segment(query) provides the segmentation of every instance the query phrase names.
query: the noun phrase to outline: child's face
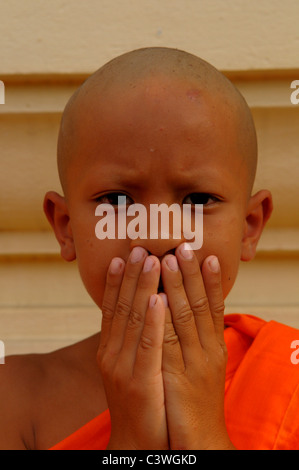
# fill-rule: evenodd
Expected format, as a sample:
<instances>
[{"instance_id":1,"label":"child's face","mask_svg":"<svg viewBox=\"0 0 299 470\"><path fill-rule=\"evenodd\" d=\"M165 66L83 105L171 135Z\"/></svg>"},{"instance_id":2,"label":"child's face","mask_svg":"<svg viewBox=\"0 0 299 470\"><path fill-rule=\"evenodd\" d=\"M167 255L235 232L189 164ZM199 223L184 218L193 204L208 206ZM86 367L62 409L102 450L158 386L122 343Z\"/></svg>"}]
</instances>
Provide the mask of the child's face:
<instances>
[{"instance_id":1,"label":"child's face","mask_svg":"<svg viewBox=\"0 0 299 470\"><path fill-rule=\"evenodd\" d=\"M90 97L83 103L75 119L77 127L73 143L73 159L67 175L68 185L67 201L77 260L84 284L97 305L101 308L107 269L112 258L117 256L127 260L131 250L135 245L143 246L147 251L161 259L167 253L175 249L185 239L152 239L134 240L128 239L96 239L95 228L98 219L94 211L100 202L106 203L113 202L108 193L124 194L128 196L128 203L142 203L149 210L150 204L204 203L203 230L203 247L195 253L200 263L209 255L217 255L221 266L224 297L228 294L236 278L239 262L242 257L242 241L244 233L248 200L247 187L247 169L242 159L237 143L234 119L229 110L217 96L207 96L183 80L174 82L162 78L148 80L134 88L127 87L125 92L112 90L102 98Z\"/></svg>"}]
</instances>

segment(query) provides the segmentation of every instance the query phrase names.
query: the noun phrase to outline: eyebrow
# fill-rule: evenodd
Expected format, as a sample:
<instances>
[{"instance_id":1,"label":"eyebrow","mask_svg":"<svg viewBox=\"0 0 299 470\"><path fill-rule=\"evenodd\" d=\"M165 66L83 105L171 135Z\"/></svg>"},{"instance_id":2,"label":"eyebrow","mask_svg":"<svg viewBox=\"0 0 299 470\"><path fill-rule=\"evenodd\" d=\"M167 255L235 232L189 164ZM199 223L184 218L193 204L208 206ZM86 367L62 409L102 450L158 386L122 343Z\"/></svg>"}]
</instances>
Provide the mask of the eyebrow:
<instances>
[{"instance_id":1,"label":"eyebrow","mask_svg":"<svg viewBox=\"0 0 299 470\"><path fill-rule=\"evenodd\" d=\"M221 188L223 188L224 178L219 179L219 172L206 170L203 174L196 175L190 171L188 176L180 174L179 180L174 177L169 180L168 185L176 191L203 192L208 192L213 191L212 185L221 183ZM148 176L145 172L142 176L139 171L135 172L130 172L132 176L125 175L121 173L115 174L113 175L108 184L105 184L105 175L103 175L102 183L105 188L100 191L108 191L135 190L144 190L148 185Z\"/></svg>"},{"instance_id":2,"label":"eyebrow","mask_svg":"<svg viewBox=\"0 0 299 470\"><path fill-rule=\"evenodd\" d=\"M148 186L149 172L146 170L134 167L130 167L120 164L116 166L113 162L106 161L100 170L96 170L89 178L88 186L94 188L93 194L95 195L101 192L128 190L136 191L145 190ZM209 164L195 168L188 165L186 169L182 164L177 167L177 174L172 174L171 168L165 177L168 185L171 189L176 191L203 192L213 192L213 186L221 184L219 192L227 185L224 183L230 184L229 172L224 168L215 168L215 166ZM99 190L95 190L97 186Z\"/></svg>"}]
</instances>

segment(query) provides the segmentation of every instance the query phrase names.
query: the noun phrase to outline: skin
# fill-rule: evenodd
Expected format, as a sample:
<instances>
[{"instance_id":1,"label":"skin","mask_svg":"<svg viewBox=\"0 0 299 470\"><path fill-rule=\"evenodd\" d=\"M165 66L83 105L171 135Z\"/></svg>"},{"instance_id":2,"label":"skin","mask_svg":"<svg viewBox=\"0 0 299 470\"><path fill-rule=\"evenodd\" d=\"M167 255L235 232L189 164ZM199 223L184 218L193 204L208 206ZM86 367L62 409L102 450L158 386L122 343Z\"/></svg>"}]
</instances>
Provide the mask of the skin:
<instances>
[{"instance_id":1,"label":"skin","mask_svg":"<svg viewBox=\"0 0 299 470\"><path fill-rule=\"evenodd\" d=\"M173 252L182 241L173 239L167 240L97 240L94 233L95 225L95 208L101 202L112 202L111 192L128 195L128 203L141 203L149 210L150 204L192 203L195 199L189 196L194 193L211 195L208 200L203 196L196 200L205 203L203 248L196 253L200 265L209 254L217 254L221 265L223 294L225 298L234 284L240 260L249 260L255 255L255 247L266 219L269 215L270 193L263 191L248 199L246 190L248 186L248 171L239 154L239 149L234 138L235 134L234 122L224 120L228 111L217 98L208 95L198 103L189 99L188 93L190 85L181 81L174 84L165 77L163 89L160 78L143 85L140 90L129 90L121 99L115 90L101 102L101 113L106 117L90 130L90 122L99 120L96 101L92 98L80 104L80 113L84 105L88 111L90 121L81 121L76 133L74 165L69 168L66 199L60 199L54 192L47 195L46 208L50 221L61 216L68 219L54 221L54 229L62 248L62 256L68 260L77 259L82 279L88 291L97 305L101 308L104 288L104 279L112 256L118 256L126 261L132 248L137 245L142 246L161 260L166 253ZM212 111L217 105L217 112Z\"/></svg>"},{"instance_id":2,"label":"skin","mask_svg":"<svg viewBox=\"0 0 299 470\"><path fill-rule=\"evenodd\" d=\"M224 301L235 281L240 260L248 261L254 257L257 243L272 209L271 193L263 189L251 197L250 192L255 165L250 165L240 149L237 106L228 106L227 101L191 79L159 75L143 77L124 91L117 83L102 95L91 81L67 108L72 120L63 123L60 138L60 151L66 144L61 135L66 133L69 153L60 165L65 196L50 191L45 198L44 209L60 244L62 257L68 261L77 260L81 276L87 290L103 313L102 333L79 344L40 358L28 358L24 376L31 377L31 388L38 388L40 395L48 400L54 390L53 377L65 384L59 392L55 407L40 406L39 414L31 414L32 426L26 425L29 417L22 411L20 435L14 441L15 447L48 448L109 406L113 423L109 449L228 449L233 447L226 430L224 415L224 385L227 354L223 336L224 326ZM204 203L204 246L186 259L183 255L184 239L130 240L98 240L95 235L95 209L100 202L114 202L110 193L127 194L129 203L141 203L148 209L150 204L194 203L193 193L200 194L200 202ZM23 361L17 358L12 361L10 384ZM163 281L164 292L157 295L160 275ZM59 406L70 411L62 416L58 412ZM70 394L81 407L70 405ZM63 423L58 433L54 417ZM40 437L33 439L31 426ZM154 265L149 269L148 264L151 259ZM73 385L67 385L71 376ZM140 259L132 261L139 253Z\"/></svg>"}]
</instances>

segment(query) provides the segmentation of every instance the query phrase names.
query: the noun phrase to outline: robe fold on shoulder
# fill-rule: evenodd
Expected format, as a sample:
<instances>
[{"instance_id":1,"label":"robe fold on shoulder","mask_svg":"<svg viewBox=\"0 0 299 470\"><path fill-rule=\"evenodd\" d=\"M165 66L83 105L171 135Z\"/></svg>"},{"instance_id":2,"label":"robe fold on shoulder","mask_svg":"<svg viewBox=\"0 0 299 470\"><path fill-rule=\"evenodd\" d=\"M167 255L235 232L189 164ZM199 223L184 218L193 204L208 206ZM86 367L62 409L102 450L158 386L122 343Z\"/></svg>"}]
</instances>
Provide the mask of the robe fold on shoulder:
<instances>
[{"instance_id":1,"label":"robe fold on shoulder","mask_svg":"<svg viewBox=\"0 0 299 470\"><path fill-rule=\"evenodd\" d=\"M228 433L232 442L237 449L244 450L299 450L299 365L294 364L291 360L292 349L290 344L295 340L299 340L299 330L274 321L266 321L250 315L240 314L225 315L225 327L224 336L228 351L228 360L226 372L225 393L225 414ZM53 446L50 450L105 450L108 444L111 430L109 409L107 410L59 443Z\"/></svg>"}]
</instances>

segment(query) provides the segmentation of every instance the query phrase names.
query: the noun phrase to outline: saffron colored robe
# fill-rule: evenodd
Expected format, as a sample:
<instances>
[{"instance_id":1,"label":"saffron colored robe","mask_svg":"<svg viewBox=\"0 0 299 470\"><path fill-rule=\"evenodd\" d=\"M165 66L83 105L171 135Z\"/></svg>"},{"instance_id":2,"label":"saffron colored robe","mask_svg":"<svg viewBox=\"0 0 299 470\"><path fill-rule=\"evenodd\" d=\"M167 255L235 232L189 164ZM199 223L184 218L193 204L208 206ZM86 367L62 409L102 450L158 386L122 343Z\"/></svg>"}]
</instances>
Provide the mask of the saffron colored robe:
<instances>
[{"instance_id":1,"label":"saffron colored robe","mask_svg":"<svg viewBox=\"0 0 299 470\"><path fill-rule=\"evenodd\" d=\"M225 316L225 322L226 328L224 333L228 351L228 360L226 373L225 394L225 411L227 428L231 441L238 450L253 450L257 449L270 450L299 450L299 364L291 360L291 356L294 351L291 347L292 342L299 339L299 330L290 327L273 321L267 322L254 316L242 314L231 314ZM110 419L109 410L106 411L88 423L52 448L52 450L105 449L108 443L110 435Z\"/></svg>"}]
</instances>

